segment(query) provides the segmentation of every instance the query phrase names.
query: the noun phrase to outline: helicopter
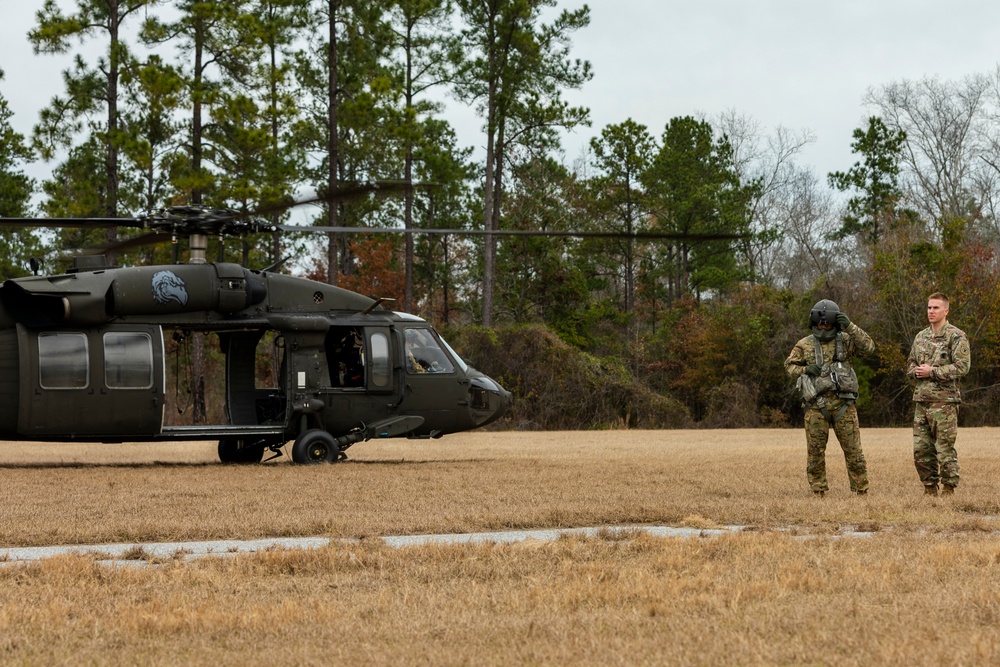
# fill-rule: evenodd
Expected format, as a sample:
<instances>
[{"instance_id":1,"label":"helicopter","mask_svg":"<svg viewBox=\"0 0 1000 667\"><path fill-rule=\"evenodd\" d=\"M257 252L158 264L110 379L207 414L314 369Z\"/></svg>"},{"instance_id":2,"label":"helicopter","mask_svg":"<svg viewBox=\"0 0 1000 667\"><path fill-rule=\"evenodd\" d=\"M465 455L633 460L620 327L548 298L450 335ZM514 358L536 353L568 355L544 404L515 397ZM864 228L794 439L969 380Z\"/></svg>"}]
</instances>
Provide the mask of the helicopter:
<instances>
[{"instance_id":1,"label":"helicopter","mask_svg":"<svg viewBox=\"0 0 1000 667\"><path fill-rule=\"evenodd\" d=\"M324 283L280 273L271 267L255 271L234 263L206 262L207 237L305 230L324 233L376 233L405 231L401 229L281 225L238 211L198 206L174 206L137 218L0 218L1 227L133 227L145 232L114 245L117 250L180 237L189 238L190 263L127 267L109 266L103 254L79 254L66 274L38 275L39 263L32 259L32 276L5 280L0 286L0 439L14 441L144 442L201 440L218 442L218 459L224 463L261 463L267 450L276 458L290 441L292 462L303 464L343 462L351 445L377 438L433 438L487 426L510 412L512 393L465 361L426 320L391 309L390 299L371 297ZM215 424L171 425L166 419L168 339L178 343L197 333L214 335L224 358L224 420ZM419 233L568 236L573 237L726 240L733 235L434 229ZM366 183L344 188L337 198L401 188L399 183ZM276 371L269 382L257 377L258 359L269 354Z\"/></svg>"},{"instance_id":2,"label":"helicopter","mask_svg":"<svg viewBox=\"0 0 1000 667\"><path fill-rule=\"evenodd\" d=\"M219 460L225 463L259 463L269 449L276 458L290 440L292 461L302 464L343 461L350 446L376 437L434 438L491 424L510 410L511 393L463 360L425 319L392 310L389 301L269 269L251 270L238 264L204 261L205 237L211 234L248 234L301 227L274 225L224 209L176 206L145 217L116 219L0 219L0 226L94 227L131 226L146 230L146 234L123 242L119 247L165 238L190 237L191 263L132 267L107 266L104 255L80 255L65 275L38 275L38 263L32 262L33 276L5 280L0 287L0 439L19 441L123 442L217 440ZM167 336L180 341L194 332L215 334L225 361L225 424L172 426L165 423ZM275 355L276 381L262 385L255 370L262 348Z\"/></svg>"}]
</instances>

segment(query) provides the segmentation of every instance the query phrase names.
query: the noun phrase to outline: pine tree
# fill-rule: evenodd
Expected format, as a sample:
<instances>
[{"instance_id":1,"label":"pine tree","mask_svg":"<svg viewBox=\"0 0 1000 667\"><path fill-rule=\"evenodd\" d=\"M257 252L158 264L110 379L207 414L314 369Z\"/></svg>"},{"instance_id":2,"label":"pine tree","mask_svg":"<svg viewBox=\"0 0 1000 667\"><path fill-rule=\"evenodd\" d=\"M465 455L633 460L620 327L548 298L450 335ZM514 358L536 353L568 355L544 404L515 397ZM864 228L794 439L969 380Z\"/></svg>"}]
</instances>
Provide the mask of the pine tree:
<instances>
[{"instance_id":1,"label":"pine tree","mask_svg":"<svg viewBox=\"0 0 1000 667\"><path fill-rule=\"evenodd\" d=\"M77 0L74 14L65 14L55 0L46 0L38 14L38 23L28 36L36 53L64 54L70 51L74 42L85 43L91 38L100 39L100 55L95 62L87 62L79 53L74 57L72 69L65 71L66 91L64 97L55 97L48 108L42 110L39 123L34 130L34 145L44 159L51 160L58 151L78 144L81 131L85 141L90 137L95 138L102 149L104 162L103 171L104 178L102 212L105 217L114 218L119 215L119 157L123 140L120 123L119 85L123 65L129 57L129 49L122 37L126 21L141 14L149 6L156 4L156 0ZM115 228L107 228L107 242L113 242L116 237ZM103 111L103 121L97 121Z\"/></svg>"},{"instance_id":2,"label":"pine tree","mask_svg":"<svg viewBox=\"0 0 1000 667\"><path fill-rule=\"evenodd\" d=\"M512 147L520 145L543 151L553 147L556 128L569 128L587 122L587 109L569 107L562 99L562 89L580 87L591 75L589 62L569 58L569 34L589 24L589 9L585 6L575 11L564 11L550 24L541 23L541 12L555 5L555 0L458 0L457 4L466 25L462 33L465 56L459 64L458 93L464 99L477 105L485 122L486 144L483 203L483 224L486 231L499 229L506 167L513 156ZM483 247L482 324L492 327L496 273L497 237L487 233Z\"/></svg>"},{"instance_id":3,"label":"pine tree","mask_svg":"<svg viewBox=\"0 0 1000 667\"><path fill-rule=\"evenodd\" d=\"M22 167L33 158L23 136L13 130L10 120L13 115L4 96L0 95L0 217L25 217L29 214L30 202L35 186L34 181L23 172ZM37 236L31 231L0 228L0 278L7 279L27 275L25 260L40 255L41 249ZM5 76L0 69L0 83Z\"/></svg>"}]
</instances>

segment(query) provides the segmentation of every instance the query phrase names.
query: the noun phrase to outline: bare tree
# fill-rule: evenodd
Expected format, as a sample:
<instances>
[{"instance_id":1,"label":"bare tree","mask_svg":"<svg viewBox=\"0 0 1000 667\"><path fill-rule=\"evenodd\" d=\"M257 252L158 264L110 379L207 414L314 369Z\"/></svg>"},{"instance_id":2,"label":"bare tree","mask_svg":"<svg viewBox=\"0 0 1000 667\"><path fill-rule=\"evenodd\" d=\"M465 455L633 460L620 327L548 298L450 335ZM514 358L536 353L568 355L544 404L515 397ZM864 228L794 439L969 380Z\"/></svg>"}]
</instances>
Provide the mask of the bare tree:
<instances>
[{"instance_id":1,"label":"bare tree","mask_svg":"<svg viewBox=\"0 0 1000 667\"><path fill-rule=\"evenodd\" d=\"M974 175L975 191L982 193L980 204L981 223L993 239L1000 239L1000 65L989 75L989 85L985 115L980 134L983 146L982 161L989 168L977 170Z\"/></svg>"},{"instance_id":2,"label":"bare tree","mask_svg":"<svg viewBox=\"0 0 1000 667\"><path fill-rule=\"evenodd\" d=\"M782 239L773 261L774 279L778 286L788 288L799 293L808 291L837 268L836 257L827 238L839 227L840 212L831 192L821 184L813 172L803 168L791 169L787 186L773 202L772 215L781 223Z\"/></svg>"},{"instance_id":3,"label":"bare tree","mask_svg":"<svg viewBox=\"0 0 1000 667\"><path fill-rule=\"evenodd\" d=\"M978 217L981 202L993 199L993 193L979 189L992 186L993 178L983 173L991 168L982 158L991 154L987 129L990 80L986 76L972 75L959 82L942 81L936 78L926 78L920 81L897 81L868 91L864 101L877 110L888 126L905 131L907 138L903 159L905 166L900 185L906 195L908 204L925 220L934 221Z\"/></svg>"},{"instance_id":4,"label":"bare tree","mask_svg":"<svg viewBox=\"0 0 1000 667\"><path fill-rule=\"evenodd\" d=\"M742 183L747 184L755 181L760 184L759 194L751 204L751 234L740 243L742 258L752 276L757 280L770 284L774 283L785 236L787 203L801 177L794 160L804 147L815 140L812 133L805 130L795 131L779 126L769 135L756 120L730 109L718 116L713 123L717 130L727 136L733 149L734 166Z\"/></svg>"}]
</instances>

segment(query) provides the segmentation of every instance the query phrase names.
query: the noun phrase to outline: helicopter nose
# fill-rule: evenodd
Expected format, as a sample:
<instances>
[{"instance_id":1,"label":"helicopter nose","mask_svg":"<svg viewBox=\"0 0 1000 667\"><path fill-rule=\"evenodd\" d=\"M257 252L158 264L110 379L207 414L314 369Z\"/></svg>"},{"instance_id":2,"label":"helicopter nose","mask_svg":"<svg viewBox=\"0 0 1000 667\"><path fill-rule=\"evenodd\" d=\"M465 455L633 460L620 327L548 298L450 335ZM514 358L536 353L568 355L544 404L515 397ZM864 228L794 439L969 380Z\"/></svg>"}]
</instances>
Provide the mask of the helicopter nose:
<instances>
[{"instance_id":1,"label":"helicopter nose","mask_svg":"<svg viewBox=\"0 0 1000 667\"><path fill-rule=\"evenodd\" d=\"M470 409L476 426L483 426L495 421L508 413L512 405L512 394L501 386L493 379L484 375L470 379Z\"/></svg>"},{"instance_id":2,"label":"helicopter nose","mask_svg":"<svg viewBox=\"0 0 1000 667\"><path fill-rule=\"evenodd\" d=\"M512 393L497 384L500 392L498 404L496 412L496 418L502 417L508 413L512 406L513 398Z\"/></svg>"}]
</instances>

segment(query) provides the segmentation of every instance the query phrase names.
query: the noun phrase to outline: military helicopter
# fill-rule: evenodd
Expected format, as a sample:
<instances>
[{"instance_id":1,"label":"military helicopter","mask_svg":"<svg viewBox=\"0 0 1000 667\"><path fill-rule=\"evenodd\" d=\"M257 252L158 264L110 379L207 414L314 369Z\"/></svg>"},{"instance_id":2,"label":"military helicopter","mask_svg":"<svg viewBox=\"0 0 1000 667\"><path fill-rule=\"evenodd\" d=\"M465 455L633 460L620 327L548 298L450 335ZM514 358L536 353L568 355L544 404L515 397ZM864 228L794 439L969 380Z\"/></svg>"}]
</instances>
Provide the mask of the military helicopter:
<instances>
[{"instance_id":1,"label":"military helicopter","mask_svg":"<svg viewBox=\"0 0 1000 667\"><path fill-rule=\"evenodd\" d=\"M307 464L345 460L348 447L368 439L394 437L431 438L484 426L502 417L511 406L511 393L464 361L425 319L391 310L388 300L373 298L323 283L264 270L250 270L237 264L204 262L205 237L210 234L236 235L302 227L273 225L226 210L179 205L140 219L0 219L0 226L92 227L133 226L147 233L123 243L132 246L154 239L190 237L191 263L120 268L106 266L103 255L81 255L65 275L33 276L7 280L0 287L0 439L23 441L87 441L92 442L218 440L219 460L228 463L259 463L268 449L278 456L289 440L293 462ZM174 426L165 425L165 331L179 340L193 332L215 333L225 360L225 424ZM261 386L255 370L262 345L274 355L279 369L274 386Z\"/></svg>"},{"instance_id":2,"label":"military helicopter","mask_svg":"<svg viewBox=\"0 0 1000 667\"><path fill-rule=\"evenodd\" d=\"M235 236L284 230L341 233L404 231L379 228L280 226L234 210L178 205L137 218L35 219L0 217L0 227L134 227L146 232L115 245L116 250L161 240L189 238L190 263L129 267L107 266L103 255L80 255L66 274L42 276L33 261L34 276L5 280L0 287L0 440L115 442L218 440L218 458L225 463L260 463L268 449L275 458L290 440L292 461L303 464L343 461L352 445L375 438L432 438L482 427L500 419L511 408L512 394L469 364L422 318L392 310L388 301L267 269L251 270L238 264L204 261L208 235ZM224 358L225 423L206 425L169 425L165 419L167 340L180 341L192 333L214 334ZM419 233L665 238L693 235L459 230L435 229ZM399 184L370 183L345 188L340 197L398 188ZM271 355L276 371L271 382L261 382L256 371L260 356ZM731 235L696 235L703 240L732 239Z\"/></svg>"}]
</instances>

